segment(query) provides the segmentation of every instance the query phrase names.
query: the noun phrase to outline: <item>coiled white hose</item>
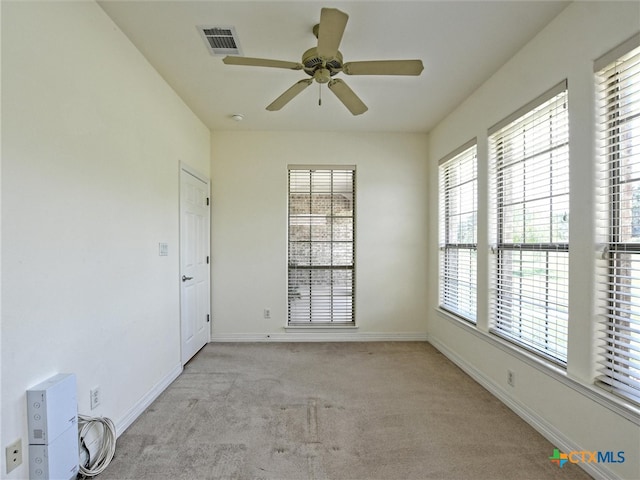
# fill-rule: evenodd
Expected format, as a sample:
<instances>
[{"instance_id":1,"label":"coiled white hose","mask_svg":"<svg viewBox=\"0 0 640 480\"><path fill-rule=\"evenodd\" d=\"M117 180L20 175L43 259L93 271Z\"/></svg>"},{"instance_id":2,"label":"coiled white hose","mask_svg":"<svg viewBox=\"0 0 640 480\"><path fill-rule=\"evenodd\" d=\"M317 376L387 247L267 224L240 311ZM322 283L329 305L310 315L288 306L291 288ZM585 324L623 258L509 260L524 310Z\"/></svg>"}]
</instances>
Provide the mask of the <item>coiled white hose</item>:
<instances>
[{"instance_id":1,"label":"coiled white hose","mask_svg":"<svg viewBox=\"0 0 640 480\"><path fill-rule=\"evenodd\" d=\"M103 472L107 467L115 455L116 443L116 431L114 423L111 419L104 417L94 417L78 415L79 437L81 445L87 433L96 423L102 426L102 433L101 444L94 458L91 458L87 465L79 465L79 472L85 477L93 477Z\"/></svg>"}]
</instances>

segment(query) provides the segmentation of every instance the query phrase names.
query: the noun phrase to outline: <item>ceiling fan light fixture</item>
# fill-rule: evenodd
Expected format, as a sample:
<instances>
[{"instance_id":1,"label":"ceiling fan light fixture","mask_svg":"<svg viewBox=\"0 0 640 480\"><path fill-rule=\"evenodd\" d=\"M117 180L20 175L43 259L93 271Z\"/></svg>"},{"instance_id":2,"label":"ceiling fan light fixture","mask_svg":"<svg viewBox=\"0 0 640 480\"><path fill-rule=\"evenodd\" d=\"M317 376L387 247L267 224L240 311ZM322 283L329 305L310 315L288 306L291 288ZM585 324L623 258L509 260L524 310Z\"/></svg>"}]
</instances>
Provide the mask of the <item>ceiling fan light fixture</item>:
<instances>
[{"instance_id":1,"label":"ceiling fan light fixture","mask_svg":"<svg viewBox=\"0 0 640 480\"><path fill-rule=\"evenodd\" d=\"M314 73L314 78L318 83L322 84L327 83L330 81L331 77L331 73L328 69L324 68L318 68Z\"/></svg>"}]
</instances>

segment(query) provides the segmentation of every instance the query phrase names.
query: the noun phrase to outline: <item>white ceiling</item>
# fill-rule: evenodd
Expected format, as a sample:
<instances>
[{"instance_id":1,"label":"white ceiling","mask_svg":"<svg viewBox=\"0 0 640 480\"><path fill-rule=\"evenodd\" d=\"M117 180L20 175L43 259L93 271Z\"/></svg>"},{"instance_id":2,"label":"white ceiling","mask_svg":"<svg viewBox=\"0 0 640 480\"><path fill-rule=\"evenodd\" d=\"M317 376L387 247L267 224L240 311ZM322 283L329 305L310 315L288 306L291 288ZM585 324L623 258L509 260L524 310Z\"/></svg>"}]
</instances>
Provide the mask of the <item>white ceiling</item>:
<instances>
[{"instance_id":1,"label":"white ceiling","mask_svg":"<svg viewBox=\"0 0 640 480\"><path fill-rule=\"evenodd\" d=\"M567 6L567 1L348 1L206 1L130 1L103 0L98 3L201 120L212 130L258 130L427 132L476 89ZM273 68L224 65L221 57L210 55L198 30L197 25L230 25L235 27L244 56L300 62L303 51L317 45L311 29L319 20L321 7L339 8L350 16L340 47L345 61L400 59L422 59L425 68L420 77L390 76L340 76L369 107L367 113L353 117L327 87L314 83L277 113L266 111L265 107L297 81L307 77L304 72ZM230 118L240 112L245 118L239 124ZM322 106L318 106L319 93L322 97Z\"/></svg>"}]
</instances>

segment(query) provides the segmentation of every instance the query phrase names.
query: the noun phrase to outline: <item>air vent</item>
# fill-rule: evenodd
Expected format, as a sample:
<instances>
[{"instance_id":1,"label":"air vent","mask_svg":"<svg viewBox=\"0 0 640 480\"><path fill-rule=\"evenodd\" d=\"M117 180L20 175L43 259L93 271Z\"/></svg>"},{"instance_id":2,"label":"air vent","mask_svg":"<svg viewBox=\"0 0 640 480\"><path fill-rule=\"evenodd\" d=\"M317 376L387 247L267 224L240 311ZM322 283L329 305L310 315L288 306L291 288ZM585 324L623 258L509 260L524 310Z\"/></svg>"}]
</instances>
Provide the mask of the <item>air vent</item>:
<instances>
[{"instance_id":1,"label":"air vent","mask_svg":"<svg viewBox=\"0 0 640 480\"><path fill-rule=\"evenodd\" d=\"M242 55L235 27L229 26L199 26L198 28L211 55L217 56L222 55Z\"/></svg>"}]
</instances>

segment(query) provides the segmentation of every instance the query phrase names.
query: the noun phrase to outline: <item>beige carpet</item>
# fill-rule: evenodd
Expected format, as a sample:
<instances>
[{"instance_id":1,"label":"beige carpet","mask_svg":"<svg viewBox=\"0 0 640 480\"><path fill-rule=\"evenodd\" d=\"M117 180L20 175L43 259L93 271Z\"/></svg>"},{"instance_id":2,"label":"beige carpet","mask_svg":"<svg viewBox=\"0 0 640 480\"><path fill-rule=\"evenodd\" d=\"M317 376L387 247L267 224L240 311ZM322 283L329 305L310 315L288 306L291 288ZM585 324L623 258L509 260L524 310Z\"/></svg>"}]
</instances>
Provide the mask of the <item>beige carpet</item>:
<instances>
[{"instance_id":1,"label":"beige carpet","mask_svg":"<svg viewBox=\"0 0 640 480\"><path fill-rule=\"evenodd\" d=\"M373 342L369 343L306 343L208 344L186 367L184 372L119 439L115 459L99 479L391 479L567 479L591 478L575 465L567 464L561 469L549 461L555 447L426 342Z\"/></svg>"}]
</instances>

